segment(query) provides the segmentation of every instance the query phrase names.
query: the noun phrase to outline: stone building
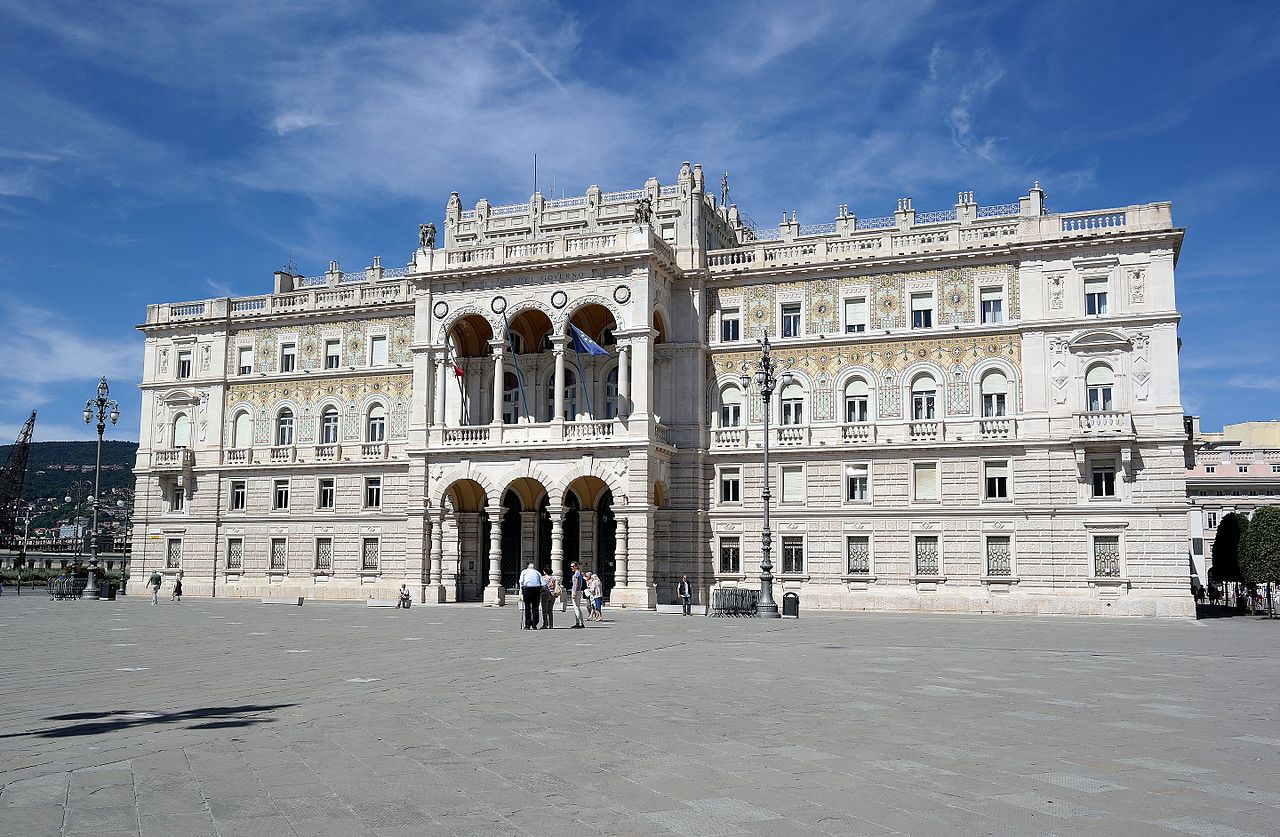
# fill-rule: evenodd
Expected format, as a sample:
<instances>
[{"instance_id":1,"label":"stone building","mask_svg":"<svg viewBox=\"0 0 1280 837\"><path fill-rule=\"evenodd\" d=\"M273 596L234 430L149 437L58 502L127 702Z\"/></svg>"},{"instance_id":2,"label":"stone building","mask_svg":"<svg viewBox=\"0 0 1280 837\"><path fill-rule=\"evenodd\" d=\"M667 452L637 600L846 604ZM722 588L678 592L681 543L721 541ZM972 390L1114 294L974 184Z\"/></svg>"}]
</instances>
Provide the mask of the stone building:
<instances>
[{"instance_id":1,"label":"stone building","mask_svg":"<svg viewBox=\"0 0 1280 837\"><path fill-rule=\"evenodd\" d=\"M770 428L776 595L795 589L806 608L1189 615L1183 433L1178 376L1174 267L1182 238L1166 202L1066 214L1047 213L1039 185L1013 204L981 206L965 191L952 209L917 213L908 197L887 217L858 217L842 205L834 222L801 227L794 213L766 231L705 187L702 168L685 163L672 185L650 179L643 188L500 206L482 200L466 211L455 192L445 209L442 249L426 224L409 266L344 272L335 261L323 277L276 274L272 294L154 305L147 312L134 579L180 570L191 594L359 599L388 597L404 583L424 602L500 601L527 559L562 570L575 559L601 574L613 605L645 608L671 599L676 579L688 572L703 599L712 586L755 585L761 550L763 403L753 384L742 390L766 333L791 382L774 394Z\"/></svg>"}]
</instances>

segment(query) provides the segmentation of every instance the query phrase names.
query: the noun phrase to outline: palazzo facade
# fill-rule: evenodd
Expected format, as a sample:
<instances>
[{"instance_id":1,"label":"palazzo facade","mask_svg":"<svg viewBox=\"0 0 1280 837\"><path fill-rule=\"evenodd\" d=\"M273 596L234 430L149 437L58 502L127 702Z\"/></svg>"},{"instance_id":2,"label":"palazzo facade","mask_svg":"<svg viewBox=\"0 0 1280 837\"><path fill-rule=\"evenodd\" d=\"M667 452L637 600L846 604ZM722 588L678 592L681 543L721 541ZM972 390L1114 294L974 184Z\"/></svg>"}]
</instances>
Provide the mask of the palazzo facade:
<instances>
[{"instance_id":1,"label":"palazzo facade","mask_svg":"<svg viewBox=\"0 0 1280 837\"><path fill-rule=\"evenodd\" d=\"M802 227L793 214L773 230L758 230L721 191L707 191L701 167L685 163L672 185L651 178L641 189L493 206L485 199L465 211L456 192L445 209L442 248L427 224L408 266L344 271L337 262L317 278L276 273L271 294L148 306L132 583L138 593L152 570L179 574L189 595L390 599L403 583L423 602L504 601L528 559L561 573L575 560L601 575L611 605L645 608L673 600L675 582L687 572L703 602L715 586L756 585L761 555L764 403L750 376L766 333L788 379L768 404L775 596L795 590L804 608L1190 616L1183 422L1178 379L1174 268L1182 236L1166 202L1087 212L1049 213L1038 185L1010 205L981 206L965 191L952 209L918 213L905 197L891 216L859 218L842 205L834 222Z\"/></svg>"}]
</instances>

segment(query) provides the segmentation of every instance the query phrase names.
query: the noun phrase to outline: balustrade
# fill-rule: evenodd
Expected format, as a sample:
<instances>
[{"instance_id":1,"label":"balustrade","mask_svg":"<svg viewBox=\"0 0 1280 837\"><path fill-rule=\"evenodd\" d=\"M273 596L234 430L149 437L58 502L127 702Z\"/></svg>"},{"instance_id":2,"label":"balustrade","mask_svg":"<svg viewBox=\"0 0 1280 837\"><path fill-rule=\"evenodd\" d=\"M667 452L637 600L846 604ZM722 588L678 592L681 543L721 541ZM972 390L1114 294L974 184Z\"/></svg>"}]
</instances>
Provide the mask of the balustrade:
<instances>
[{"instance_id":1,"label":"balustrade","mask_svg":"<svg viewBox=\"0 0 1280 837\"><path fill-rule=\"evenodd\" d=\"M457 428L445 428L443 432L443 444L448 445L466 445L487 444L490 438L490 427L459 427Z\"/></svg>"},{"instance_id":2,"label":"balustrade","mask_svg":"<svg viewBox=\"0 0 1280 837\"><path fill-rule=\"evenodd\" d=\"M1132 433L1132 423L1131 414L1127 411L1098 411L1075 413L1077 431L1087 434L1125 434Z\"/></svg>"},{"instance_id":3,"label":"balustrade","mask_svg":"<svg viewBox=\"0 0 1280 837\"><path fill-rule=\"evenodd\" d=\"M247 465L253 463L252 448L230 448L223 451L223 464L228 465Z\"/></svg>"},{"instance_id":4,"label":"balustrade","mask_svg":"<svg viewBox=\"0 0 1280 837\"><path fill-rule=\"evenodd\" d=\"M386 458L388 450L386 444L381 442L370 442L361 444L361 459L366 460L378 460Z\"/></svg>"},{"instance_id":5,"label":"balustrade","mask_svg":"<svg viewBox=\"0 0 1280 837\"><path fill-rule=\"evenodd\" d=\"M274 446L269 449L269 462L275 464L294 462L296 457L296 449L291 445L287 446Z\"/></svg>"},{"instance_id":6,"label":"balustrade","mask_svg":"<svg viewBox=\"0 0 1280 837\"><path fill-rule=\"evenodd\" d=\"M614 435L614 420L590 420L588 421L577 421L566 423L564 431L565 441L609 438Z\"/></svg>"},{"instance_id":7,"label":"balustrade","mask_svg":"<svg viewBox=\"0 0 1280 837\"><path fill-rule=\"evenodd\" d=\"M979 418L979 436L985 439L1014 438L1016 434L1015 419L1006 417Z\"/></svg>"},{"instance_id":8,"label":"balustrade","mask_svg":"<svg viewBox=\"0 0 1280 837\"><path fill-rule=\"evenodd\" d=\"M804 425L784 425L775 428L775 442L781 446L795 446L808 444L809 438L809 427Z\"/></svg>"},{"instance_id":9,"label":"balustrade","mask_svg":"<svg viewBox=\"0 0 1280 837\"><path fill-rule=\"evenodd\" d=\"M912 441L941 441L944 437L944 422L937 420L909 421L909 433Z\"/></svg>"},{"instance_id":10,"label":"balustrade","mask_svg":"<svg viewBox=\"0 0 1280 837\"><path fill-rule=\"evenodd\" d=\"M194 464L194 453L186 448L177 448L166 450L156 450L152 452L152 467L156 469L171 470L189 468Z\"/></svg>"},{"instance_id":11,"label":"balustrade","mask_svg":"<svg viewBox=\"0 0 1280 837\"><path fill-rule=\"evenodd\" d=\"M745 428L720 428L712 430L712 444L714 448L737 449L746 448L747 434Z\"/></svg>"},{"instance_id":12,"label":"balustrade","mask_svg":"<svg viewBox=\"0 0 1280 837\"><path fill-rule=\"evenodd\" d=\"M841 426L841 437L844 442L853 443L871 443L875 441L875 424L870 422L857 422L853 423L846 423Z\"/></svg>"},{"instance_id":13,"label":"balustrade","mask_svg":"<svg viewBox=\"0 0 1280 837\"><path fill-rule=\"evenodd\" d=\"M341 456L341 446L337 444L321 444L314 447L314 459L318 462L331 462L339 460Z\"/></svg>"}]
</instances>

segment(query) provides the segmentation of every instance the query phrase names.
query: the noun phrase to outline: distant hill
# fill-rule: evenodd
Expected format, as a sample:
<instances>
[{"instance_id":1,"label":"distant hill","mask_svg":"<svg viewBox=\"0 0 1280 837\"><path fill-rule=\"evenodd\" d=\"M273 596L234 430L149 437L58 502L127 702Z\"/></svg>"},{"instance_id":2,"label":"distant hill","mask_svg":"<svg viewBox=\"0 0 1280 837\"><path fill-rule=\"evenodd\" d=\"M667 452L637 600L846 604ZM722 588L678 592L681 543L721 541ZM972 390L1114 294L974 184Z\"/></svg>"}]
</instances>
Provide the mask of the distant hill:
<instances>
[{"instance_id":1,"label":"distant hill","mask_svg":"<svg viewBox=\"0 0 1280 837\"><path fill-rule=\"evenodd\" d=\"M96 448L97 443L93 441L49 441L32 443L23 493L24 499L31 500L47 497L61 497L67 495L73 482L82 479L93 480ZM135 480L132 470L135 463L138 443L129 441L104 441L102 447L102 463L101 486L104 493L117 488L133 489ZM7 463L13 444L0 445L0 469Z\"/></svg>"}]
</instances>

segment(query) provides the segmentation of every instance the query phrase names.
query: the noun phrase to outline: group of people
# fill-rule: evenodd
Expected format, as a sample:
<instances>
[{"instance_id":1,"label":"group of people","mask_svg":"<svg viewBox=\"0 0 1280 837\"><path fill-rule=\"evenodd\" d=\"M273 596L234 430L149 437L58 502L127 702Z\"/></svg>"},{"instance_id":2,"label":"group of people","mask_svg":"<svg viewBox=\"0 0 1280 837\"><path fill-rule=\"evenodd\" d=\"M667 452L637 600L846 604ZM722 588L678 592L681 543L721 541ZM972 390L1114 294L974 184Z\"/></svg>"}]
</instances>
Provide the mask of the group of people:
<instances>
[{"instance_id":1,"label":"group of people","mask_svg":"<svg viewBox=\"0 0 1280 837\"><path fill-rule=\"evenodd\" d=\"M162 586L163 579L158 571L153 571L148 581L147 587L152 591L152 599L151 604L155 605L159 603L159 593ZM174 579L174 583L170 598L172 602L181 602L182 593L182 583L181 576L177 575Z\"/></svg>"},{"instance_id":2,"label":"group of people","mask_svg":"<svg viewBox=\"0 0 1280 837\"><path fill-rule=\"evenodd\" d=\"M603 586L600 578L589 571L583 571L577 561L571 564L572 574L568 591L562 591L561 583L548 565L540 572L531 560L519 575L519 587L524 608L522 629L552 629L554 625L553 605L564 593L568 592L568 603L562 606L562 613L570 603L574 609L575 623L572 628L584 628L586 621L603 621Z\"/></svg>"}]
</instances>

